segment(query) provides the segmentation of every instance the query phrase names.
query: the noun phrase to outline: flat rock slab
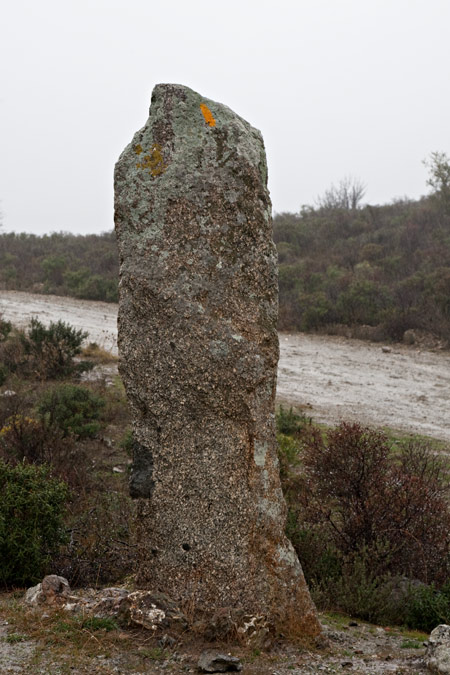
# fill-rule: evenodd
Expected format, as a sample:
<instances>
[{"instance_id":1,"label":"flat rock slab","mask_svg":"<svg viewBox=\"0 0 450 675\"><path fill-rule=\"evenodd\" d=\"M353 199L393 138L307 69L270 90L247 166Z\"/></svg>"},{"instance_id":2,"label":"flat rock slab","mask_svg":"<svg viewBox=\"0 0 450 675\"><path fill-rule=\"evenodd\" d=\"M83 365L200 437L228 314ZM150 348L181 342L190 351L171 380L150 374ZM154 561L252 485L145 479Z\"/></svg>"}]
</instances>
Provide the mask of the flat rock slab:
<instances>
[{"instance_id":1,"label":"flat rock slab","mask_svg":"<svg viewBox=\"0 0 450 675\"><path fill-rule=\"evenodd\" d=\"M157 85L153 92L149 119L122 154L115 170L115 219L120 258L118 337L120 368L134 418L134 456L130 494L140 500L140 583L168 594L182 605L199 608L235 607L251 613L268 615L274 620L315 635L320 629L296 554L284 534L286 511L280 486L275 435L274 402L279 349L277 331L278 294L276 249L272 240L271 206L267 188L267 169L262 135L228 108L179 85Z\"/></svg>"}]
</instances>

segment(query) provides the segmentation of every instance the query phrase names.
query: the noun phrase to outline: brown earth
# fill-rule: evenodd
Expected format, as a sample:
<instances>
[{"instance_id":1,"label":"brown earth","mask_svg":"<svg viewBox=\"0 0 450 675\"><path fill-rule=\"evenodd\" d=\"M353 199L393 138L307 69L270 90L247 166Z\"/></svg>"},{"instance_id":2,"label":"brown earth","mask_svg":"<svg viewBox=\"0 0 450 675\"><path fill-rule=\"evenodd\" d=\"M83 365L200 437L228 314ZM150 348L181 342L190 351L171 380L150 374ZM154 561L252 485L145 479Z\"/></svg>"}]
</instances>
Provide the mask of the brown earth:
<instances>
[{"instance_id":1,"label":"brown earth","mask_svg":"<svg viewBox=\"0 0 450 675\"><path fill-rule=\"evenodd\" d=\"M450 394L450 353L440 350L433 351L405 345L383 345L346 338L300 334L280 334L280 356L277 393L279 402L299 407L316 421L330 424L346 419L423 435L450 442L449 408ZM26 326L33 315L45 323L60 319L89 332L89 340L117 354L117 305L56 296L31 294L13 291L0 291L0 314L17 325Z\"/></svg>"}]
</instances>

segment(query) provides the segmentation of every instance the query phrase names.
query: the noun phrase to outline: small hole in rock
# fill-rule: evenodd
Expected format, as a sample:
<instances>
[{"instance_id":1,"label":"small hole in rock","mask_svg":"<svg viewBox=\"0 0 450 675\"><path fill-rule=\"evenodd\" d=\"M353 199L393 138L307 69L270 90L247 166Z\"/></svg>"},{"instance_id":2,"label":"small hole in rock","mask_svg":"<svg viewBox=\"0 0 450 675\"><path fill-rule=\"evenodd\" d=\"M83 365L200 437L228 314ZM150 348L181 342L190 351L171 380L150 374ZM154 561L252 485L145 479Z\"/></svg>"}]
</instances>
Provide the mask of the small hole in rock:
<instances>
[{"instance_id":1,"label":"small hole in rock","mask_svg":"<svg viewBox=\"0 0 450 675\"><path fill-rule=\"evenodd\" d=\"M188 551L189 551L191 547L190 546L189 544L185 543L183 543L182 546L183 550Z\"/></svg>"}]
</instances>

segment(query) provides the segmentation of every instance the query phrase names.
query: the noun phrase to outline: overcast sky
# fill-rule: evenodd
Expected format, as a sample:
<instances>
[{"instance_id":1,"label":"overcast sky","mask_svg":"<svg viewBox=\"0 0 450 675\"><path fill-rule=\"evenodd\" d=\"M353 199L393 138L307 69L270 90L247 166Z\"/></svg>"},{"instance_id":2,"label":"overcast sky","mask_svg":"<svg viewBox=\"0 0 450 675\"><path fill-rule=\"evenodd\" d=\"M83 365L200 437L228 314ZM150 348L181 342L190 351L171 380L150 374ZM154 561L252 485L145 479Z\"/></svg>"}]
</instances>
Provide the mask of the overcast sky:
<instances>
[{"instance_id":1,"label":"overcast sky","mask_svg":"<svg viewBox=\"0 0 450 675\"><path fill-rule=\"evenodd\" d=\"M120 153L147 119L152 87L159 82L183 83L207 97L226 104L262 131L268 156L269 181L274 211L298 211L344 177L351 175L367 184L366 202L384 203L401 196L416 198L426 193L427 172L421 161L434 150L450 152L450 0L222 0L2 0L0 8L0 197L4 231L97 233L113 228L113 166Z\"/></svg>"}]
</instances>

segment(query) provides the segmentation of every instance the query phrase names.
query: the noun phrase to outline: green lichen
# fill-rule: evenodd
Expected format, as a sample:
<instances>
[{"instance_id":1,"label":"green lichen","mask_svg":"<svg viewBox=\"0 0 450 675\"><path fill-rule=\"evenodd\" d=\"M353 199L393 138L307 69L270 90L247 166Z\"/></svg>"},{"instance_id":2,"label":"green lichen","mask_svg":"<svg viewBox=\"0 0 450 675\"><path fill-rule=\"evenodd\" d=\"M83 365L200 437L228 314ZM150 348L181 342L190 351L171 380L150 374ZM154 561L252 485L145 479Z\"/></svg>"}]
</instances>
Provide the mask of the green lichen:
<instances>
[{"instance_id":1,"label":"green lichen","mask_svg":"<svg viewBox=\"0 0 450 675\"><path fill-rule=\"evenodd\" d=\"M261 467L265 467L266 456L268 449L268 442L256 442L254 448L254 459L257 466Z\"/></svg>"}]
</instances>

